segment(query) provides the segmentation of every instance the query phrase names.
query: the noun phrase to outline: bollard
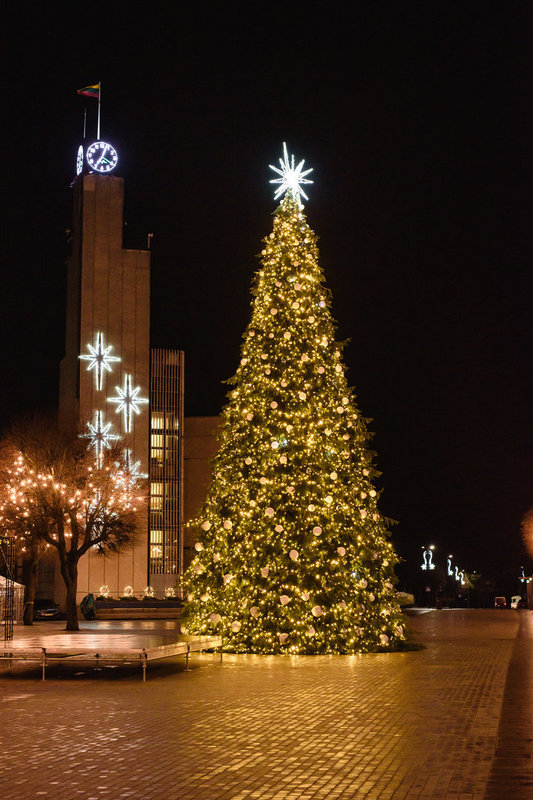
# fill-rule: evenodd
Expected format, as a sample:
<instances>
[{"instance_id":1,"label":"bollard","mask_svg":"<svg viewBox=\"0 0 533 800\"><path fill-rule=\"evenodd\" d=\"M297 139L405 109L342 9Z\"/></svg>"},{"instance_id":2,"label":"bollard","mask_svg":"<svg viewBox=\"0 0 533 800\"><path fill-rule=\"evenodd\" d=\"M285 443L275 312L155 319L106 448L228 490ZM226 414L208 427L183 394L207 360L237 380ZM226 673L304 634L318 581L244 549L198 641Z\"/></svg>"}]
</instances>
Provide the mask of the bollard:
<instances>
[{"instance_id":1,"label":"bollard","mask_svg":"<svg viewBox=\"0 0 533 800\"><path fill-rule=\"evenodd\" d=\"M45 677L46 659L46 648L42 647L42 680L45 681Z\"/></svg>"},{"instance_id":2,"label":"bollard","mask_svg":"<svg viewBox=\"0 0 533 800\"><path fill-rule=\"evenodd\" d=\"M143 682L146 682L147 657L147 654L145 649L143 648L142 652L140 656L143 675L143 679L142 677Z\"/></svg>"},{"instance_id":3,"label":"bollard","mask_svg":"<svg viewBox=\"0 0 533 800\"><path fill-rule=\"evenodd\" d=\"M191 645L187 644L186 659L186 664L185 671L189 671L188 665L189 661L190 646Z\"/></svg>"},{"instance_id":4,"label":"bollard","mask_svg":"<svg viewBox=\"0 0 533 800\"><path fill-rule=\"evenodd\" d=\"M3 657L8 659L8 670L9 674L11 672L13 656L13 652L9 650L9 653L3 652Z\"/></svg>"},{"instance_id":5,"label":"bollard","mask_svg":"<svg viewBox=\"0 0 533 800\"><path fill-rule=\"evenodd\" d=\"M223 657L223 641L221 637L220 654L220 663L222 663Z\"/></svg>"}]
</instances>

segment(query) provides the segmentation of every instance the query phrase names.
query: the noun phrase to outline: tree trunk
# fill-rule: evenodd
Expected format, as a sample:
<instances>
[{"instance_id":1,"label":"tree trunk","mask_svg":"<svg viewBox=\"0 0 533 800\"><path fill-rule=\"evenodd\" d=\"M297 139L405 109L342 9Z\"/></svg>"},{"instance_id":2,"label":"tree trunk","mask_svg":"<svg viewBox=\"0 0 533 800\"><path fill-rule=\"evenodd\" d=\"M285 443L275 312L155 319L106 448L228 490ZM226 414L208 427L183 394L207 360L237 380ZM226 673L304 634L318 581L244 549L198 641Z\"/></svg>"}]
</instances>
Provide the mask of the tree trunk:
<instances>
[{"instance_id":1,"label":"tree trunk","mask_svg":"<svg viewBox=\"0 0 533 800\"><path fill-rule=\"evenodd\" d=\"M37 552L32 549L30 550L31 556L23 562L23 580L25 585L24 600L24 607L23 622L26 627L33 624L34 605L39 568L39 557Z\"/></svg>"},{"instance_id":2,"label":"tree trunk","mask_svg":"<svg viewBox=\"0 0 533 800\"><path fill-rule=\"evenodd\" d=\"M66 630L73 631L79 631L77 607L76 597L77 593L77 561L73 562L67 558L65 562L61 561L61 571L66 587Z\"/></svg>"}]
</instances>

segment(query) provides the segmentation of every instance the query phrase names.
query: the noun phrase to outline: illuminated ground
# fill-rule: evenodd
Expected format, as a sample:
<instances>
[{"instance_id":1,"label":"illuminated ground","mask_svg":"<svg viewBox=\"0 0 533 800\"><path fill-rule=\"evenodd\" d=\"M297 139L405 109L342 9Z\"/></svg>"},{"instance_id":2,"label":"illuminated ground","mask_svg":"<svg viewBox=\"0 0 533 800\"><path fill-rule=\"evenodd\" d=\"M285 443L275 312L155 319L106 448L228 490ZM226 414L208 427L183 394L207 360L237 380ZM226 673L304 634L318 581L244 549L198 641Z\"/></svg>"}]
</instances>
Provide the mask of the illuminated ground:
<instances>
[{"instance_id":1,"label":"illuminated ground","mask_svg":"<svg viewBox=\"0 0 533 800\"><path fill-rule=\"evenodd\" d=\"M388 655L298 657L231 656L193 655L191 672L185 673L183 659L150 667L145 685L137 669L50 668L48 681L40 683L38 671L17 667L9 677L3 668L0 683L0 796L5 800L40 798L47 800L117 800L139 798L154 800L321 800L327 798L481 800L524 800L533 796L532 722L533 692L533 611L435 611L412 618L412 626L426 650Z\"/></svg>"}]
</instances>

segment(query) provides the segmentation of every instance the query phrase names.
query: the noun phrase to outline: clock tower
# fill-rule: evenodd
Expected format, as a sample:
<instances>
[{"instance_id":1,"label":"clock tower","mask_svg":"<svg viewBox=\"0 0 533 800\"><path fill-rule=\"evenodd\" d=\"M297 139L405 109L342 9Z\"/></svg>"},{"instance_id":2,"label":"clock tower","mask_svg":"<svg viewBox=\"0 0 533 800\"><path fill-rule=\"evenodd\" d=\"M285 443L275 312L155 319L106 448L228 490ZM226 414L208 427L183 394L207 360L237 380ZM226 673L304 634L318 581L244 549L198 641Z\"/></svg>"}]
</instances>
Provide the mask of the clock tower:
<instances>
[{"instance_id":1,"label":"clock tower","mask_svg":"<svg viewBox=\"0 0 533 800\"><path fill-rule=\"evenodd\" d=\"M113 442L123 444L126 457L138 473L148 476L150 452L150 251L123 248L123 217L124 183L121 177L110 174L118 159L116 151L107 143L97 142L78 155L78 169L81 160L82 167L73 185L74 201L72 255L68 262L65 355L60 368L59 412L60 425L85 435L97 461L101 452ZM142 593L149 582L149 553L148 508L139 514L139 530L133 545L116 555L102 555L91 552L81 560L78 583L79 599L89 592L98 593L101 586L107 586L114 596L121 594L125 586L132 586L136 593Z\"/></svg>"}]
</instances>

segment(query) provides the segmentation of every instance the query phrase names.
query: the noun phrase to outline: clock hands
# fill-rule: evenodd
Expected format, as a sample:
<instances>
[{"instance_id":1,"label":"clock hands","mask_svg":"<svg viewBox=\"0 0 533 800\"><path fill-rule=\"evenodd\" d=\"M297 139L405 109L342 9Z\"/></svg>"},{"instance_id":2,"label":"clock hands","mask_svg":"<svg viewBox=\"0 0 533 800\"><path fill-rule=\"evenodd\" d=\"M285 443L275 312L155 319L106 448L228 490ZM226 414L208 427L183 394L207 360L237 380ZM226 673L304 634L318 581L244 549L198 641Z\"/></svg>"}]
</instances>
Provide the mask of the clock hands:
<instances>
[{"instance_id":1,"label":"clock hands","mask_svg":"<svg viewBox=\"0 0 533 800\"><path fill-rule=\"evenodd\" d=\"M95 168L97 168L103 160L106 163L111 163L106 159L104 157L106 152L109 146L109 145L106 144L99 159L98 160L95 164Z\"/></svg>"}]
</instances>

